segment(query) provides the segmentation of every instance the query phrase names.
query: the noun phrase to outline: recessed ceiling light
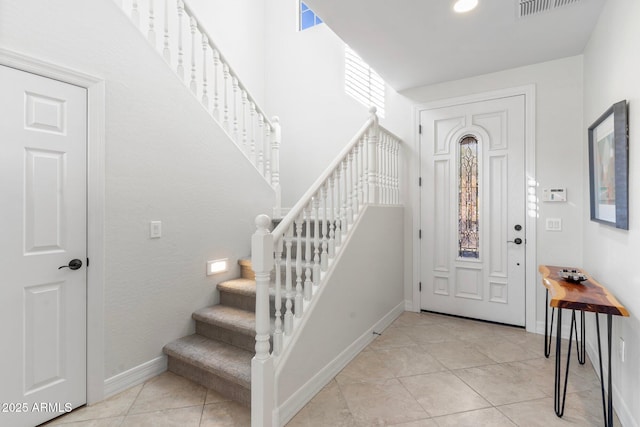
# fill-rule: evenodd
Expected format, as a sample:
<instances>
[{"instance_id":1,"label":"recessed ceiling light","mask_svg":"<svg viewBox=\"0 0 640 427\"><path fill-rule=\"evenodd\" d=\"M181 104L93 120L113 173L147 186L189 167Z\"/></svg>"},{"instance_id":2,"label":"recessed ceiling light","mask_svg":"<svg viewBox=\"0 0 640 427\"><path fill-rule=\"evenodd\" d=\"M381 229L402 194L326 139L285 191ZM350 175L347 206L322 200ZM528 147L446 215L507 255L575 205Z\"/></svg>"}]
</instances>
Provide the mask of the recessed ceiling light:
<instances>
[{"instance_id":1,"label":"recessed ceiling light","mask_svg":"<svg viewBox=\"0 0 640 427\"><path fill-rule=\"evenodd\" d=\"M457 0L453 7L455 12L459 13L463 13L468 12L472 10L477 6L478 2L478 0Z\"/></svg>"}]
</instances>

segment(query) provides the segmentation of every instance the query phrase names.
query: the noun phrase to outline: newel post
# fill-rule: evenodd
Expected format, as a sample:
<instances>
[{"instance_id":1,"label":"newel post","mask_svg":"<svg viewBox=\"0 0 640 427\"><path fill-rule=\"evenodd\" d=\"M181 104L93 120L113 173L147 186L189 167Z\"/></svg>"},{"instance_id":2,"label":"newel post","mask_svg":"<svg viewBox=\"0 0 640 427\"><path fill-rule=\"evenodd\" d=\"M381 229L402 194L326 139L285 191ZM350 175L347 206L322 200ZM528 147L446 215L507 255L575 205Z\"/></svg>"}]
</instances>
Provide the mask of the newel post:
<instances>
[{"instance_id":1,"label":"newel post","mask_svg":"<svg viewBox=\"0 0 640 427\"><path fill-rule=\"evenodd\" d=\"M274 369L273 360L269 351L270 347L269 289L270 273L274 265L273 256L273 237L269 230L271 219L266 215L258 215L255 221L257 231L253 234L251 243L252 259L252 266L255 273L256 287L256 342L255 346L256 354L252 360L251 369L251 427L272 426L272 415L275 401L274 390Z\"/></svg>"},{"instance_id":2,"label":"newel post","mask_svg":"<svg viewBox=\"0 0 640 427\"><path fill-rule=\"evenodd\" d=\"M377 110L375 106L372 106L369 111L371 114L372 123L368 131L367 146L367 167L368 169L366 175L368 190L368 198L367 202L373 204L379 203L378 162L378 151L379 127L378 118L376 114Z\"/></svg>"},{"instance_id":3,"label":"newel post","mask_svg":"<svg viewBox=\"0 0 640 427\"><path fill-rule=\"evenodd\" d=\"M273 127L271 135L271 182L275 191L276 201L273 214L275 218L281 218L281 189L280 184L279 161L279 155L281 140L281 128L278 117L274 116L272 119Z\"/></svg>"}]
</instances>

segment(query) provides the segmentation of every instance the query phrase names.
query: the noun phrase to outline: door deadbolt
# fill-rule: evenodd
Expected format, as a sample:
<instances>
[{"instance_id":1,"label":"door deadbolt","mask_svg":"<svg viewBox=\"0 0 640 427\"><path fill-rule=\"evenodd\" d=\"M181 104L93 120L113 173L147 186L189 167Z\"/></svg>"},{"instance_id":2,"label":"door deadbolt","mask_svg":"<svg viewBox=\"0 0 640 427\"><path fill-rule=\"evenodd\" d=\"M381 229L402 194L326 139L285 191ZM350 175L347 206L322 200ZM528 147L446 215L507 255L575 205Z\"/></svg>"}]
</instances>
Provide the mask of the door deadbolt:
<instances>
[{"instance_id":1,"label":"door deadbolt","mask_svg":"<svg viewBox=\"0 0 640 427\"><path fill-rule=\"evenodd\" d=\"M522 230L522 226L519 224L518 224L514 226L514 228L516 231L520 231Z\"/></svg>"}]
</instances>

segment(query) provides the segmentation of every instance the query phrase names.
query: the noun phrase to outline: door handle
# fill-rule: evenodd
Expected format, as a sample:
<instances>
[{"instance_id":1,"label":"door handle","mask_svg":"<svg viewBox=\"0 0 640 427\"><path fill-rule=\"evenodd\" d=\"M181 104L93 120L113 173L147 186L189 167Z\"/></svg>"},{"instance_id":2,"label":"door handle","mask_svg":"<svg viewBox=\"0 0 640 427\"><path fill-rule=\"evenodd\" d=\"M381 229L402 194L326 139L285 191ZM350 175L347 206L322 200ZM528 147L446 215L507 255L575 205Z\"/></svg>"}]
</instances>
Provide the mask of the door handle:
<instances>
[{"instance_id":1,"label":"door handle","mask_svg":"<svg viewBox=\"0 0 640 427\"><path fill-rule=\"evenodd\" d=\"M68 268L71 270L75 270L80 269L82 265L82 261L79 259L72 259L69 263L68 265L64 265L59 267L58 269Z\"/></svg>"},{"instance_id":2,"label":"door handle","mask_svg":"<svg viewBox=\"0 0 640 427\"><path fill-rule=\"evenodd\" d=\"M524 241L520 238L516 238L513 240L507 241L507 243L514 243L518 245L522 244L523 242Z\"/></svg>"}]
</instances>

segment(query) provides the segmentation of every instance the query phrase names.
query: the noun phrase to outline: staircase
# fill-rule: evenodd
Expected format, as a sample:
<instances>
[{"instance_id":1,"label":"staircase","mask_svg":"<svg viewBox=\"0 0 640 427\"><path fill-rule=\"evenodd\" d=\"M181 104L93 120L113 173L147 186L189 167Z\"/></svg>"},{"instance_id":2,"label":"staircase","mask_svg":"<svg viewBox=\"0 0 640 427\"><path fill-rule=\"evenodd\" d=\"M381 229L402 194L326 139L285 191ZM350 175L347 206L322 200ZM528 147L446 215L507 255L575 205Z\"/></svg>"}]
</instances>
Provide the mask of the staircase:
<instances>
[{"instance_id":1,"label":"staircase","mask_svg":"<svg viewBox=\"0 0 640 427\"><path fill-rule=\"evenodd\" d=\"M240 260L242 274L240 278L218 284L217 288L220 293L220 303L194 312L192 316L196 323L196 330L195 334L181 338L166 345L163 350L168 357L168 367L170 371L196 382L246 406L251 406L251 360L255 353L255 312L256 290L255 283L249 260Z\"/></svg>"}]
</instances>

